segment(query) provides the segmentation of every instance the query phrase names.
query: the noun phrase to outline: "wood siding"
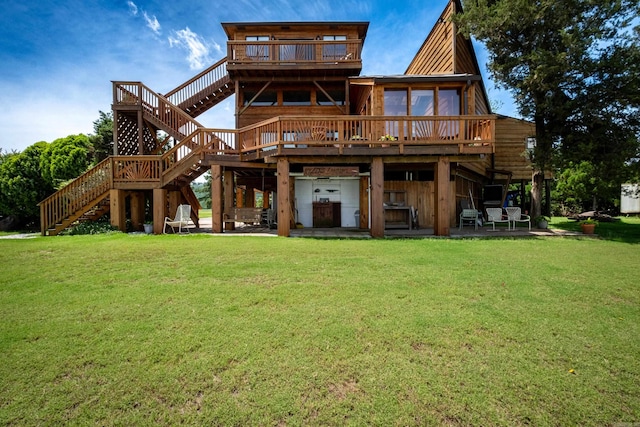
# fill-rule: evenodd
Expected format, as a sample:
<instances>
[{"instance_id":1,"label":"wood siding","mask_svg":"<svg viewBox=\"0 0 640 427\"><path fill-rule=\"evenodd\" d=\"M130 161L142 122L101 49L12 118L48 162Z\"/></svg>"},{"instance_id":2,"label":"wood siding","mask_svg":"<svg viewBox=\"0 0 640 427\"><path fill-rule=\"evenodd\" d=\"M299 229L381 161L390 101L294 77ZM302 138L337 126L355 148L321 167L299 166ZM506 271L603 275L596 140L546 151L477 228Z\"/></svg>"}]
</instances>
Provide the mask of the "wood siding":
<instances>
[{"instance_id":1,"label":"wood siding","mask_svg":"<svg viewBox=\"0 0 640 427\"><path fill-rule=\"evenodd\" d=\"M507 170L513 173L512 180L530 180L532 175L531 163L529 162L524 154L525 150L525 139L530 136L535 135L535 127L533 123L509 117L499 117L496 121L496 140L494 164L494 168L500 170Z\"/></svg>"},{"instance_id":2,"label":"wood siding","mask_svg":"<svg viewBox=\"0 0 640 427\"><path fill-rule=\"evenodd\" d=\"M451 74L454 72L454 60L453 37L454 31L453 24L449 21L449 17L455 12L454 2L450 2L445 9L433 28L431 32L420 48L416 55L405 72L405 74L412 75Z\"/></svg>"}]
</instances>

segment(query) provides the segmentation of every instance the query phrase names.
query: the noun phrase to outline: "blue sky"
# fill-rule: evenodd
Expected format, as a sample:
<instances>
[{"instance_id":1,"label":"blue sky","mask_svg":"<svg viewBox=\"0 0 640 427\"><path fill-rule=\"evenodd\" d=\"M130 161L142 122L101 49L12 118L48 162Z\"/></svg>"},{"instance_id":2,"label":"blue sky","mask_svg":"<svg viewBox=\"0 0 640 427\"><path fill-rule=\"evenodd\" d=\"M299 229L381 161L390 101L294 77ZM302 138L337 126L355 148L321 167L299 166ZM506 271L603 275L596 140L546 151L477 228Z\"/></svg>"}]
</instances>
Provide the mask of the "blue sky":
<instances>
[{"instance_id":1,"label":"blue sky","mask_svg":"<svg viewBox=\"0 0 640 427\"><path fill-rule=\"evenodd\" d=\"M155 91L164 94L223 57L226 49L226 38L220 22L319 21L370 21L363 53L363 75L402 74L449 0L375 0L366 2L361 0L197 0L183 1L131 0L28 0L24 2L4 2L0 22L0 149L20 151L38 141L50 141L73 134L91 134L100 110L109 112L112 99L111 80L140 81ZM234 128L233 105L228 99L197 119L206 127ZM490 99L499 107L494 112L509 115L517 115L510 95L494 88L483 69ZM481 68L486 62L485 50L476 43L476 51Z\"/></svg>"}]
</instances>

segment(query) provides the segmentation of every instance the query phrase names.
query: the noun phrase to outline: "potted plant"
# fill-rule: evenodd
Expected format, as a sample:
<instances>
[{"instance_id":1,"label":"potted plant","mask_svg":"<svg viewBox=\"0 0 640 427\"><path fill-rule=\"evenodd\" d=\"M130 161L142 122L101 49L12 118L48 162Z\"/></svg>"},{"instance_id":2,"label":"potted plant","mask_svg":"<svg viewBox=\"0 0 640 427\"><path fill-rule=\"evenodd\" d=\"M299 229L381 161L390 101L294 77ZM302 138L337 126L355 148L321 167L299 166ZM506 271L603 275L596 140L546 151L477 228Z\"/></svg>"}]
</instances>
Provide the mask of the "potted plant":
<instances>
[{"instance_id":1,"label":"potted plant","mask_svg":"<svg viewBox=\"0 0 640 427\"><path fill-rule=\"evenodd\" d=\"M145 233L148 234L152 234L153 232L153 223L151 222L145 222L143 225Z\"/></svg>"},{"instance_id":2,"label":"potted plant","mask_svg":"<svg viewBox=\"0 0 640 427\"><path fill-rule=\"evenodd\" d=\"M597 221L592 218L588 218L585 220L583 220L579 222L583 234L594 234L597 223Z\"/></svg>"},{"instance_id":3,"label":"potted plant","mask_svg":"<svg viewBox=\"0 0 640 427\"><path fill-rule=\"evenodd\" d=\"M537 228L542 229L547 229L550 218L546 216L542 215L537 217L534 220L534 222L537 226Z\"/></svg>"}]
</instances>

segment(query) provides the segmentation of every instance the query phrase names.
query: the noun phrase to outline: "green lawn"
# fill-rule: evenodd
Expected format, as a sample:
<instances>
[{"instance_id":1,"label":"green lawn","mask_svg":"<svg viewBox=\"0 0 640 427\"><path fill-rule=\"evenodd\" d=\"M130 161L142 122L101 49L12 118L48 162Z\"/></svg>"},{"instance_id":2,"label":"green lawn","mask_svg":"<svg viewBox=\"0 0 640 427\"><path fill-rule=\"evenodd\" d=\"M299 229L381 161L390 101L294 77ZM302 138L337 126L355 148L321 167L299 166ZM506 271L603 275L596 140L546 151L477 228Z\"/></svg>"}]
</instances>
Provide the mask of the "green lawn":
<instances>
[{"instance_id":1,"label":"green lawn","mask_svg":"<svg viewBox=\"0 0 640 427\"><path fill-rule=\"evenodd\" d=\"M69 236L0 241L0 424L7 425L290 425L565 425L598 426L640 422L640 244L613 240L567 238L484 240L435 239L413 240L327 240L198 235L184 236L115 235L103 236Z\"/></svg>"}]
</instances>

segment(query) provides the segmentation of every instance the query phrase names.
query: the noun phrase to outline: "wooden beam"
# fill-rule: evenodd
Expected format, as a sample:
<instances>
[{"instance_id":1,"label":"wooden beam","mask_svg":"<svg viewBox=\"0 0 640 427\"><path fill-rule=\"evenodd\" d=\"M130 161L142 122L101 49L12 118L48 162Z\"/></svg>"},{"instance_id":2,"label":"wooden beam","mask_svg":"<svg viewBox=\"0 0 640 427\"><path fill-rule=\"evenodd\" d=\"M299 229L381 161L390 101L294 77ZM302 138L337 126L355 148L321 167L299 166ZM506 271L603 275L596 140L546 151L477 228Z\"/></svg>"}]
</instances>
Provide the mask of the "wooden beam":
<instances>
[{"instance_id":1,"label":"wooden beam","mask_svg":"<svg viewBox=\"0 0 640 427\"><path fill-rule=\"evenodd\" d=\"M285 158L279 158L277 164L277 201L278 199L277 208L277 223L278 235L284 237L289 237L290 233L291 209L289 175L289 161Z\"/></svg>"},{"instance_id":2,"label":"wooden beam","mask_svg":"<svg viewBox=\"0 0 640 427\"><path fill-rule=\"evenodd\" d=\"M110 189L110 209L111 225L118 228L121 231L126 231L126 224L125 201L125 191L114 189Z\"/></svg>"},{"instance_id":3,"label":"wooden beam","mask_svg":"<svg viewBox=\"0 0 640 427\"><path fill-rule=\"evenodd\" d=\"M223 183L224 201L223 208L222 212L231 212L231 210L234 206L234 175L233 171L225 169L223 173ZM225 230L235 230L235 223L231 222L226 222L224 225Z\"/></svg>"},{"instance_id":4,"label":"wooden beam","mask_svg":"<svg viewBox=\"0 0 640 427\"><path fill-rule=\"evenodd\" d=\"M153 191L153 226L154 234L162 234L163 232L164 220L167 215L166 207L167 203L167 190L160 188L154 188Z\"/></svg>"},{"instance_id":5,"label":"wooden beam","mask_svg":"<svg viewBox=\"0 0 640 427\"><path fill-rule=\"evenodd\" d=\"M145 196L144 192L139 191L131 193L130 199L131 222L135 230L142 230L145 217Z\"/></svg>"},{"instance_id":6,"label":"wooden beam","mask_svg":"<svg viewBox=\"0 0 640 427\"><path fill-rule=\"evenodd\" d=\"M382 158L376 156L371 163L371 191L370 195L371 199L371 237L384 237L384 164Z\"/></svg>"},{"instance_id":7,"label":"wooden beam","mask_svg":"<svg viewBox=\"0 0 640 427\"><path fill-rule=\"evenodd\" d=\"M250 107L253 103L267 88L271 83L271 81L267 81L264 85L256 94L237 114L238 117L242 115L246 110L246 109Z\"/></svg>"},{"instance_id":8,"label":"wooden beam","mask_svg":"<svg viewBox=\"0 0 640 427\"><path fill-rule=\"evenodd\" d=\"M359 220L356 224L356 227L363 229L367 229L369 226L369 177L365 176L361 176L359 182L359 207L360 213Z\"/></svg>"},{"instance_id":9,"label":"wooden beam","mask_svg":"<svg viewBox=\"0 0 640 427\"><path fill-rule=\"evenodd\" d=\"M222 167L219 165L211 165L211 198L212 220L212 233L221 233L223 229L223 176Z\"/></svg>"},{"instance_id":10,"label":"wooden beam","mask_svg":"<svg viewBox=\"0 0 640 427\"><path fill-rule=\"evenodd\" d=\"M441 157L436 164L435 175L435 214L434 235L439 236L450 236L450 220L449 216L450 212L450 198L452 197L450 193L450 160L446 157Z\"/></svg>"}]
</instances>

